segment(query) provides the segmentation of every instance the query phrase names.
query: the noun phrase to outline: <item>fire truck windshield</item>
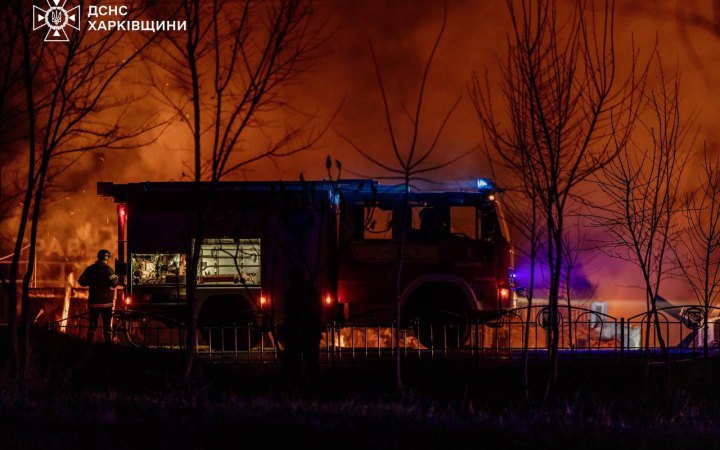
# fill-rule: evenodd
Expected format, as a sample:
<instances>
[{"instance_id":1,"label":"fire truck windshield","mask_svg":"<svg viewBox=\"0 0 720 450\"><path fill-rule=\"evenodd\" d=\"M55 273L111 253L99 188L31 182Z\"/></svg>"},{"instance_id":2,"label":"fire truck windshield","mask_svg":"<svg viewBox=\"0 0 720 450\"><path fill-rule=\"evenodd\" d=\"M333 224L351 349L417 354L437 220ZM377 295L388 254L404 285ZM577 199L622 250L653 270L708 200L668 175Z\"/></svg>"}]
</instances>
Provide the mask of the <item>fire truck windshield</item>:
<instances>
[{"instance_id":1,"label":"fire truck windshield","mask_svg":"<svg viewBox=\"0 0 720 450\"><path fill-rule=\"evenodd\" d=\"M495 202L453 202L430 200L410 202L411 221L407 235L408 243L439 243L449 239L491 242L499 238L504 238ZM395 202L364 202L356 205L362 214L356 215L357 239L368 241L387 241L399 238L401 227L397 218L402 217L402 206Z\"/></svg>"},{"instance_id":2,"label":"fire truck windshield","mask_svg":"<svg viewBox=\"0 0 720 450\"><path fill-rule=\"evenodd\" d=\"M478 224L479 220L476 208L473 206L452 206L450 209L450 235L464 237L470 239L478 239Z\"/></svg>"}]
</instances>

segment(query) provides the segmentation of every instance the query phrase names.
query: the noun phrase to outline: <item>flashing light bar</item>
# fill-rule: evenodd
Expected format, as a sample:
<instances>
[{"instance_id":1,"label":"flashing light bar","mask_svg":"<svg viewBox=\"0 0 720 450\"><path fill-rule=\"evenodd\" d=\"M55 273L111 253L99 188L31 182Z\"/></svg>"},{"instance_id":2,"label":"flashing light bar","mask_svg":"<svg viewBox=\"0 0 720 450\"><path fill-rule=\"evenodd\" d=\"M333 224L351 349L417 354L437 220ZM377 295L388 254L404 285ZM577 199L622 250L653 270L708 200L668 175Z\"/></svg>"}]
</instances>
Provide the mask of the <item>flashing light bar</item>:
<instances>
[{"instance_id":1,"label":"flashing light bar","mask_svg":"<svg viewBox=\"0 0 720 450\"><path fill-rule=\"evenodd\" d=\"M486 178L478 178L477 181L477 190L480 191L485 191L495 189L491 180Z\"/></svg>"}]
</instances>

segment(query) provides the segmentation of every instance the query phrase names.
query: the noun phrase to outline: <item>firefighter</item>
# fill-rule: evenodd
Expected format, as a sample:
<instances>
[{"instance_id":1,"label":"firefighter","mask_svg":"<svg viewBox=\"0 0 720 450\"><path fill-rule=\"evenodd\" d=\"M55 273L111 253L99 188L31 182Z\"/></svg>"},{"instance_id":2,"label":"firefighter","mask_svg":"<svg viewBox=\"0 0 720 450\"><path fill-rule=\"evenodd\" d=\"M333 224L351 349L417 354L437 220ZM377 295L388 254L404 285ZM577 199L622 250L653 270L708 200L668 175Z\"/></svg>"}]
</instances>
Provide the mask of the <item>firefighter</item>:
<instances>
[{"instance_id":1,"label":"firefighter","mask_svg":"<svg viewBox=\"0 0 720 450\"><path fill-rule=\"evenodd\" d=\"M319 367L319 348L321 336L321 325L322 305L320 295L310 281L306 279L302 270L293 267L290 272L288 288L285 293L284 312L284 321L282 333L285 348L283 362L283 368L289 384L299 383L303 385L313 380L317 374Z\"/></svg>"},{"instance_id":2,"label":"firefighter","mask_svg":"<svg viewBox=\"0 0 720 450\"><path fill-rule=\"evenodd\" d=\"M89 287L88 307L89 313L89 326L87 338L88 342L93 342L98 323L98 318L102 316L104 341L109 344L112 338L111 329L111 324L114 295L114 288L118 283L118 278L108 263L111 257L110 251L103 249L97 253L97 261L84 270L78 281L81 286Z\"/></svg>"}]
</instances>

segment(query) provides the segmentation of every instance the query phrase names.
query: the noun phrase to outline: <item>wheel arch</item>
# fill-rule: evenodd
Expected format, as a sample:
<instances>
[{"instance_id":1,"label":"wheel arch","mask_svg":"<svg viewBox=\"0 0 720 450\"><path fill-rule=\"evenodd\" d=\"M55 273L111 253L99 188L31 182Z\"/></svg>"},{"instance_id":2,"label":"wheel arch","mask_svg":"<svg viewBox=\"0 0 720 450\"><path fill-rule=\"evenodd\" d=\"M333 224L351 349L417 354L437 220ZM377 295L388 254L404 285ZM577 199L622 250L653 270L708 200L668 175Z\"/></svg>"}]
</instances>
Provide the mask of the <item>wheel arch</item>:
<instances>
[{"instance_id":1,"label":"wheel arch","mask_svg":"<svg viewBox=\"0 0 720 450\"><path fill-rule=\"evenodd\" d=\"M471 311L477 311L483 309L475 293L467 281L456 275L448 274L427 274L419 277L406 286L400 299L401 307L405 307L408 301L413 295L424 287L433 284L450 284L458 288L464 294L465 304Z\"/></svg>"},{"instance_id":2,"label":"wheel arch","mask_svg":"<svg viewBox=\"0 0 720 450\"><path fill-rule=\"evenodd\" d=\"M241 316L245 316L252 317L255 309L253 300L244 294L234 293L213 293L203 298L198 308L198 318L199 322L203 319L215 322L219 319L236 319ZM227 316L228 312L232 313Z\"/></svg>"}]
</instances>

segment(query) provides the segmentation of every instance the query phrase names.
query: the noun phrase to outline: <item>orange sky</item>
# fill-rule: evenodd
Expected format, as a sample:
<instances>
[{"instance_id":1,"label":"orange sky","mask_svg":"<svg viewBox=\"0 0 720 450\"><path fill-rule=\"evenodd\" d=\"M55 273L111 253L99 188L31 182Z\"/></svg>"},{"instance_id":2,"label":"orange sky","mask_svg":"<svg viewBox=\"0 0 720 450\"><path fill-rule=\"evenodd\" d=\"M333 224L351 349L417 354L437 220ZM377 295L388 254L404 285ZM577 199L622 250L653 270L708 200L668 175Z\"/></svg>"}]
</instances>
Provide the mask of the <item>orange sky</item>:
<instances>
[{"instance_id":1,"label":"orange sky","mask_svg":"<svg viewBox=\"0 0 720 450\"><path fill-rule=\"evenodd\" d=\"M372 39L378 55L396 121L402 136L408 136L402 105L413 106L422 69L441 22L443 3L433 0L316 0L317 19L327 20L330 37L321 58L297 81L290 91L294 103L304 112L317 115L317 126L321 127L344 100L331 130L321 140L319 148L291 158L259 164L237 178L292 180L302 171L308 179L323 177L325 155L343 160L344 167L357 172L381 175L343 141L333 129L345 134L357 144L380 159L390 161L390 148L368 43ZM479 144L481 140L480 126L466 92L472 72L488 70L491 82L498 79L499 69L495 58L504 58L509 21L504 1L457 0L448 2L447 28L430 75L420 142L427 144L443 116L458 96L463 97L440 142L437 160L458 154ZM677 64L681 69L684 112L699 111L700 141L705 140L711 149L718 144L720 135L716 125L720 91L717 86L720 37L696 27L689 27L685 39L675 13L678 5L684 5L706 17L713 17L710 2L667 2L618 1L616 20L616 42L621 71L627 66L629 45L632 38L646 59L657 37L664 62L671 69ZM95 181L123 182L180 179L191 158L187 130L179 124L171 127L155 144L138 151L112 152L86 157L70 175L74 185L84 186L84 191L64 197L51 208L43 237L49 240L75 231L79 225L89 220L110 225L115 222L112 203L94 197ZM586 276L599 284L598 298L641 298L641 291L627 287L636 283L632 268L625 264L596 257L586 263ZM482 151L477 151L461 162L432 175L435 180L447 183L447 189L456 189L460 183L489 174ZM686 298L686 288L675 283L666 290L668 298ZM149 100L140 108L163 110L161 105ZM696 171L688 169L687 176L690 184ZM599 281L613 279L612 284Z\"/></svg>"}]
</instances>

